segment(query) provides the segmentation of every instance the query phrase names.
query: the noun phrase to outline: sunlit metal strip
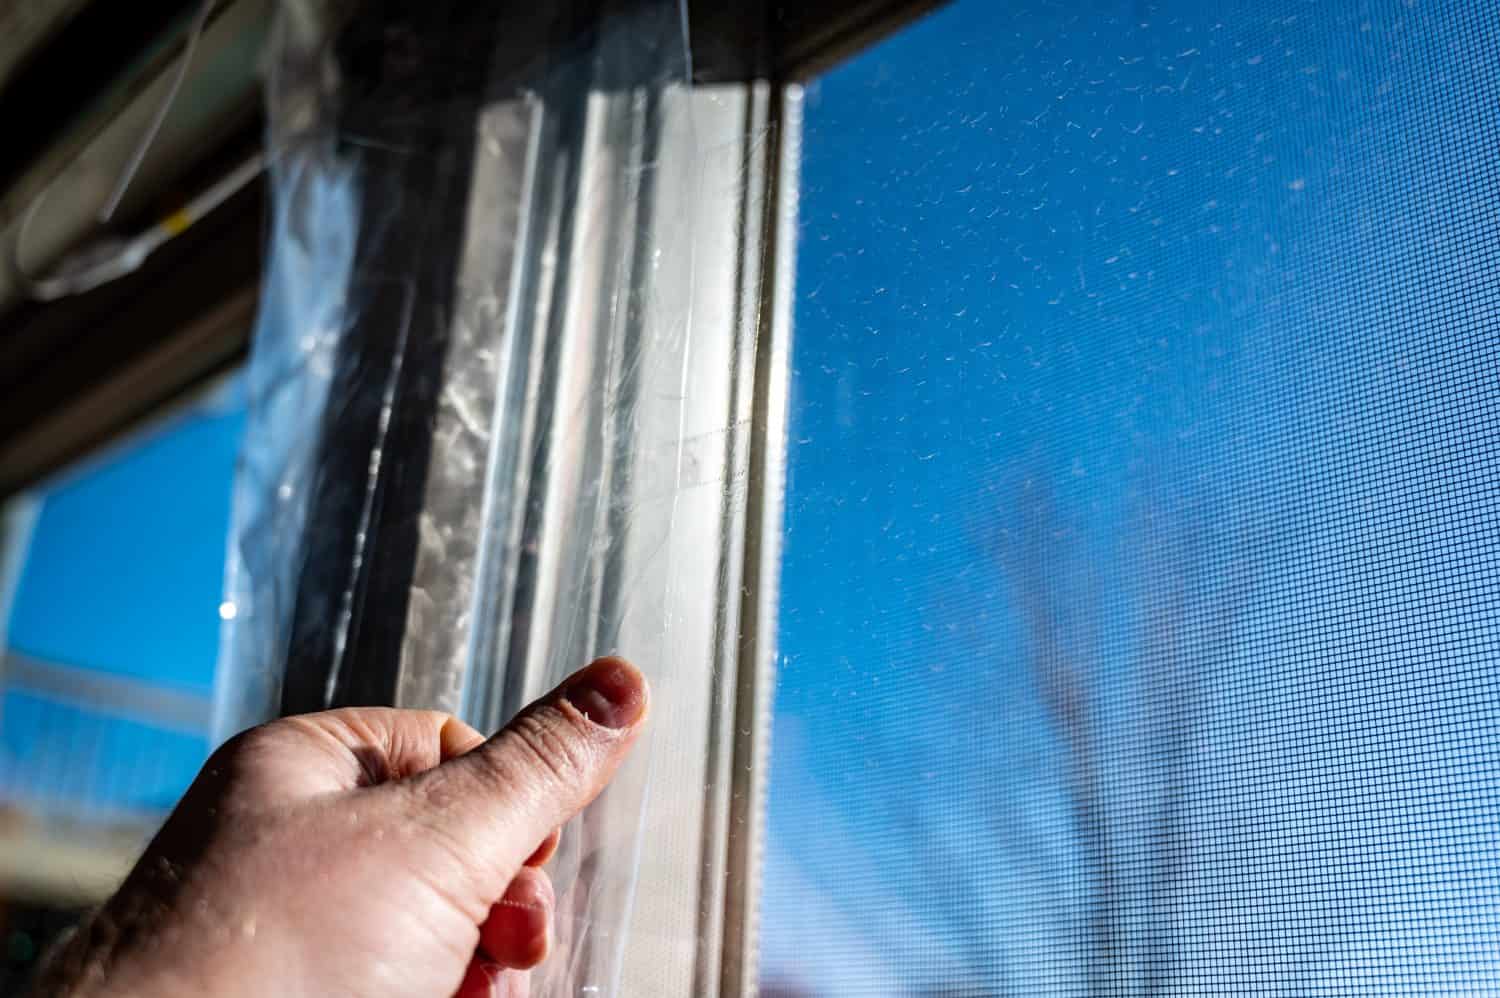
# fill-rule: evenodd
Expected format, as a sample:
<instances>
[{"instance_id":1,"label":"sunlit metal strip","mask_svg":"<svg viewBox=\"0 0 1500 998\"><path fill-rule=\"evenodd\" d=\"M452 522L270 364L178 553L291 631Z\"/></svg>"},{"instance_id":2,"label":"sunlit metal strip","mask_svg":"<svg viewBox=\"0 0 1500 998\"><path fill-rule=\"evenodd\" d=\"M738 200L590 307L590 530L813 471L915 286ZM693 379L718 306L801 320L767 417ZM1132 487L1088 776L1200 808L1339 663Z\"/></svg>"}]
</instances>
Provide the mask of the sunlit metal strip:
<instances>
[{"instance_id":1,"label":"sunlit metal strip","mask_svg":"<svg viewBox=\"0 0 1500 998\"><path fill-rule=\"evenodd\" d=\"M608 938L596 923L585 945L619 947L619 993L707 994L724 985L726 995L752 992L760 776L764 763L779 542L789 267L788 209L795 184L796 118L763 84L592 94L574 126L552 130L542 158L554 163L572 197L539 195L529 253L536 275L515 285L532 289L510 334L532 368L508 413L517 431L499 436L492 462L511 471L491 485L484 579L501 580L480 618L495 629L469 667L464 712L480 727L493 727L581 661L615 651L639 660L653 680L659 720L642 763L628 768L584 820L583 837L600 844L591 860L598 869L639 873L626 931ZM568 154L551 143L574 127L581 138Z\"/></svg>"},{"instance_id":2,"label":"sunlit metal strip","mask_svg":"<svg viewBox=\"0 0 1500 998\"><path fill-rule=\"evenodd\" d=\"M14 651L6 651L0 664L0 675L6 688L69 706L160 728L197 735L207 732L212 712L212 702L210 696L95 670L46 661Z\"/></svg>"},{"instance_id":3,"label":"sunlit metal strip","mask_svg":"<svg viewBox=\"0 0 1500 998\"><path fill-rule=\"evenodd\" d=\"M746 172L763 174L766 194L754 204L762 213L750 217L761 224L759 267L747 267L757 282L744 290L755 320L753 401L749 419L748 489L743 520L744 554L738 592L741 601L736 658L726 888L720 995L750 996L759 993L758 968L759 930L758 907L774 690L786 453L802 122L801 87L758 87L757 96L765 108L764 140Z\"/></svg>"}]
</instances>

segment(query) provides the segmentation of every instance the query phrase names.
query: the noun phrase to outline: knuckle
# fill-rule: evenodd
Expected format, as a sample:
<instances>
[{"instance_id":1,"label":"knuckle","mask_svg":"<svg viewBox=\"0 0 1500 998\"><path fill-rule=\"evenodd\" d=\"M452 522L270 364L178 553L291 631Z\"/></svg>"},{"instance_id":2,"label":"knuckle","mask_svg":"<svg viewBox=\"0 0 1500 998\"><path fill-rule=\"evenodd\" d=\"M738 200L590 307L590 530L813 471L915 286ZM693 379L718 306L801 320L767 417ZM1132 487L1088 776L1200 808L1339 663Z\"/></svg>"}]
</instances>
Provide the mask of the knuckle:
<instances>
[{"instance_id":1,"label":"knuckle","mask_svg":"<svg viewBox=\"0 0 1500 998\"><path fill-rule=\"evenodd\" d=\"M281 719L257 725L239 732L227 740L214 752L215 756L226 759L258 751L269 742L274 743L284 736L282 730L286 722Z\"/></svg>"},{"instance_id":2,"label":"knuckle","mask_svg":"<svg viewBox=\"0 0 1500 998\"><path fill-rule=\"evenodd\" d=\"M285 750L288 746L299 747L316 739L318 731L316 726L306 715L275 719L246 729L224 743L220 750L228 759L257 758L265 754Z\"/></svg>"},{"instance_id":3,"label":"knuckle","mask_svg":"<svg viewBox=\"0 0 1500 998\"><path fill-rule=\"evenodd\" d=\"M233 776L255 767L268 755L275 752L294 735L288 728L288 721L282 719L261 724L240 732L228 739L214 750L205 764L204 771L215 776Z\"/></svg>"}]
</instances>

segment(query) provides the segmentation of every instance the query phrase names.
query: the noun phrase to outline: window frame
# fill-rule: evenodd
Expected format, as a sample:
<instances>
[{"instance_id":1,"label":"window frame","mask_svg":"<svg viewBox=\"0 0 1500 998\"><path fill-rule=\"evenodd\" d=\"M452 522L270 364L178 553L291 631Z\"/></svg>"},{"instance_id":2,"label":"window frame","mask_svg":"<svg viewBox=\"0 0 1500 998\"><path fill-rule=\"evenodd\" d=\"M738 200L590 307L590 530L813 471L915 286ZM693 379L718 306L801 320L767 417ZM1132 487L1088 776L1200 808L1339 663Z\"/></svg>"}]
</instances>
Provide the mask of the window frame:
<instances>
[{"instance_id":1,"label":"window frame","mask_svg":"<svg viewBox=\"0 0 1500 998\"><path fill-rule=\"evenodd\" d=\"M689 601L667 612L697 615L713 648L714 680L695 709L705 753L677 793L702 798L700 852L679 858L681 879L697 885L695 958L680 993L750 996L757 992L757 906L775 641L800 139L799 84L942 4L942 0L816 0L791 11L770 2L730 5L691 0L688 7L698 121L740 151L717 166L715 194L699 204L700 224L735 234L702 261L730 297L692 305L732 315L734 359L717 404L746 429L725 438L711 456L743 483L742 502L702 508L700 526L720 539L700 552L692 568L721 595L715 617ZM0 347L0 367L41 370L26 388L20 417L0 422L0 499L17 496L52 472L131 431L246 357L261 281L265 185L258 181L165 248L134 275L70 300L20 309ZM469 648L455 646L447 663L403 661L400 627L381 631L361 652L361 681L333 702L443 705L490 728L533 692L537 679L521 664L488 690L454 674ZM290 663L278 709L289 712L313 707L326 665L315 656ZM426 586L438 602L472 596L482 552L476 544L473 572L467 579L446 569ZM373 599L371 610L384 611L412 585L417 551ZM242 122L225 133L211 162L228 161L260 141ZM219 735L272 708L266 703L219 704ZM585 28L617 11L612 3L578 0L570 14ZM565 522L543 513L538 537L564 553L569 543ZM408 500L434 510L463 505L461 495L428 491ZM645 946L627 958L642 967L661 960L664 952ZM363 460L356 447L343 471L356 474ZM378 342L383 333L359 329L355 338ZM82 364L51 363L63 355L83 357ZM235 691L236 677L221 674L219 685ZM440 693L456 689L463 695L450 703ZM516 163L535 152L518 146ZM689 152L663 147L663 157Z\"/></svg>"}]
</instances>

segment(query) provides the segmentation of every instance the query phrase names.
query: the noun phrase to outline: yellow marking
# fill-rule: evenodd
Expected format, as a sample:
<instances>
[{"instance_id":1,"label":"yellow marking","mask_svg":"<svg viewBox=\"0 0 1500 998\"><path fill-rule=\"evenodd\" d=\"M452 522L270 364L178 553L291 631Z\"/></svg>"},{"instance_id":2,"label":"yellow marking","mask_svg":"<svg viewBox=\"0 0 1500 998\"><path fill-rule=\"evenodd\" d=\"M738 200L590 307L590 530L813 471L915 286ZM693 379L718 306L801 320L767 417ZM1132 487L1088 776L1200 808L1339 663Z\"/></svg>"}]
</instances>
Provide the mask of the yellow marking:
<instances>
[{"instance_id":1,"label":"yellow marking","mask_svg":"<svg viewBox=\"0 0 1500 998\"><path fill-rule=\"evenodd\" d=\"M170 236L177 236L190 227L193 223L194 219L189 212L184 209L180 209L167 216L161 223L161 227L165 229Z\"/></svg>"}]
</instances>

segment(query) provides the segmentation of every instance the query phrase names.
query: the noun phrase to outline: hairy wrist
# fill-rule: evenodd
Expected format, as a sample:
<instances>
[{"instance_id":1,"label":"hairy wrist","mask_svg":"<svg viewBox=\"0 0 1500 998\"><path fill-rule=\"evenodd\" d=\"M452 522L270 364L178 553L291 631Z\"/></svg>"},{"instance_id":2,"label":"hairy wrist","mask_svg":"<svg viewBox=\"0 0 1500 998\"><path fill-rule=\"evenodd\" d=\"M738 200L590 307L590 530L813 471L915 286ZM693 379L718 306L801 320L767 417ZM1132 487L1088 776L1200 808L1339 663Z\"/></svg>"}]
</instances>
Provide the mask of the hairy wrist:
<instances>
[{"instance_id":1,"label":"hairy wrist","mask_svg":"<svg viewBox=\"0 0 1500 998\"><path fill-rule=\"evenodd\" d=\"M144 859L115 896L84 919L42 962L31 991L38 998L92 998L151 995L167 998L216 992L205 989L208 982L191 980L193 967L202 965L203 934L185 932L175 908L179 894L176 873L167 863Z\"/></svg>"}]
</instances>

